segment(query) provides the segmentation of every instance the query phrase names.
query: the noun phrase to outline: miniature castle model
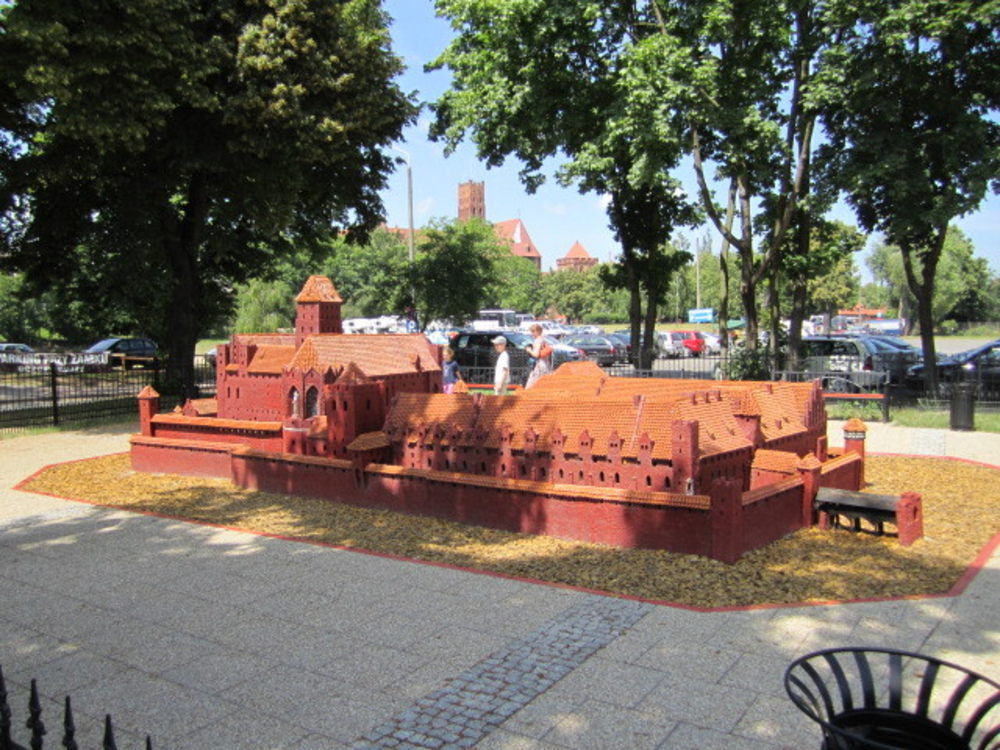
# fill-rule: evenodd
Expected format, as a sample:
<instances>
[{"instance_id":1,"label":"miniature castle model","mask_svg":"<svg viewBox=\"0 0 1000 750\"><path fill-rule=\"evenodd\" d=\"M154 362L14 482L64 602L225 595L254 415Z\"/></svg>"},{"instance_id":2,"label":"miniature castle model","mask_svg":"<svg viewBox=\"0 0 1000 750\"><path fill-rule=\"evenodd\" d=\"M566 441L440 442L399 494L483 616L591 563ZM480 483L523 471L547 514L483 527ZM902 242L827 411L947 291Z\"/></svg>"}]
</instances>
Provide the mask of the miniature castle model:
<instances>
[{"instance_id":1,"label":"miniature castle model","mask_svg":"<svg viewBox=\"0 0 1000 750\"><path fill-rule=\"evenodd\" d=\"M340 298L329 279L313 276L297 297L296 333L236 335L217 354L217 398L189 401L178 413L158 414L158 395L148 386L139 396L141 433L131 438L132 464L136 470L225 477L243 487L319 497L334 501L433 516L490 527L619 545L665 549L733 562L744 553L816 522L813 501L820 485L856 491L863 482L864 431L854 431L843 455L828 455L823 395L817 383L762 383L613 378L591 363L568 363L516 397L441 392L440 350L421 335L343 335L340 324Z\"/></svg>"}]
</instances>

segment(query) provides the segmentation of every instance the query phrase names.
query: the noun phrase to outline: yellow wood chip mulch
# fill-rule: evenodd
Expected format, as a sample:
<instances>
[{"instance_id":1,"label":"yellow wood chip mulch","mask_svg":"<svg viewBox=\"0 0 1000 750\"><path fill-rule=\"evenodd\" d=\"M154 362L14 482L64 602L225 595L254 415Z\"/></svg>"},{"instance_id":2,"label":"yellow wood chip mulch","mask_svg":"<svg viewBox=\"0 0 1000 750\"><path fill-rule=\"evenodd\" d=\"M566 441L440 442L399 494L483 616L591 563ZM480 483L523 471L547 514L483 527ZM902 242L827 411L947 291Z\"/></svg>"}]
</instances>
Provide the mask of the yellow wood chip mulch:
<instances>
[{"instance_id":1,"label":"yellow wood chip mulch","mask_svg":"<svg viewBox=\"0 0 1000 750\"><path fill-rule=\"evenodd\" d=\"M236 489L227 481L132 472L127 454L52 466L31 480L24 489L87 501L104 506L152 512L246 530L333 544L515 576L700 607L722 607L943 593L950 589L992 536L1000 530L1000 469L934 458L868 457L866 472L870 492L897 494L908 489L923 494L926 537L909 548L900 547L895 537L807 529L747 555L733 566L698 557L657 551L625 549L486 529L433 519L339 505L327 501Z\"/></svg>"}]
</instances>

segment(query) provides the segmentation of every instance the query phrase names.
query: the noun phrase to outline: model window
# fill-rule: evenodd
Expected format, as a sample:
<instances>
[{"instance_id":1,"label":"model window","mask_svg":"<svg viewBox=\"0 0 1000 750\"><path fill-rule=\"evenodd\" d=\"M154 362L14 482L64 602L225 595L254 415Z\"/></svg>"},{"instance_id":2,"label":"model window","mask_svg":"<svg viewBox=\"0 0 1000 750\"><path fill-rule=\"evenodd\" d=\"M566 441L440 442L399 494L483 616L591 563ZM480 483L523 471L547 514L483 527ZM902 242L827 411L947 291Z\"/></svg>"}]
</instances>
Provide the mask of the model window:
<instances>
[{"instance_id":1,"label":"model window","mask_svg":"<svg viewBox=\"0 0 1000 750\"><path fill-rule=\"evenodd\" d=\"M311 387L307 390L306 399L306 408L305 417L314 417L319 415L319 395L317 387Z\"/></svg>"}]
</instances>

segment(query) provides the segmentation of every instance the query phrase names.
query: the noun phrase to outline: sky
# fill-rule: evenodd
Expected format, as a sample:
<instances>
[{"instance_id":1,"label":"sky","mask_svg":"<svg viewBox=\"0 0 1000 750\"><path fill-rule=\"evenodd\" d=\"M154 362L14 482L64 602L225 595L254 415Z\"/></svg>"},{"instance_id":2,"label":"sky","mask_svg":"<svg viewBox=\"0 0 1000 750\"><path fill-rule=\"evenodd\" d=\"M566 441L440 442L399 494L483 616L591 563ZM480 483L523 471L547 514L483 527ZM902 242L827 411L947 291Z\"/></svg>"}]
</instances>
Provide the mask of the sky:
<instances>
[{"instance_id":1,"label":"sky","mask_svg":"<svg viewBox=\"0 0 1000 750\"><path fill-rule=\"evenodd\" d=\"M563 257L577 240L599 261L614 260L620 249L609 229L603 197L593 194L580 195L574 187L560 188L551 172L545 184L533 194L528 194L518 179L520 164L513 158L500 167L489 169L477 159L474 147L466 142L446 158L443 144L431 142L426 135L433 115L425 106L416 124L406 129L399 147L409 153L413 182L414 225L419 228L434 218L454 218L457 214L458 184L471 180L485 182L487 220L494 222L520 218L542 256L542 270L554 269L558 258ZM448 70L424 73L424 66L437 57L453 36L448 22L435 16L433 0L384 0L384 6L393 19L392 34L394 51L403 59L408 69L398 81L405 92L415 91L419 102L433 102L449 87L450 77ZM976 256L987 258L993 272L1000 275L1000 198L990 195L977 212L954 222L972 239ZM406 227L408 220L406 167L401 165L382 194L388 225ZM681 230L693 246L707 238L716 251L721 244L717 233L707 225L699 229ZM676 175L693 191L695 183L693 169L687 162ZM831 217L855 224L850 208L838 205ZM864 280L868 280L862 259L858 260Z\"/></svg>"}]
</instances>

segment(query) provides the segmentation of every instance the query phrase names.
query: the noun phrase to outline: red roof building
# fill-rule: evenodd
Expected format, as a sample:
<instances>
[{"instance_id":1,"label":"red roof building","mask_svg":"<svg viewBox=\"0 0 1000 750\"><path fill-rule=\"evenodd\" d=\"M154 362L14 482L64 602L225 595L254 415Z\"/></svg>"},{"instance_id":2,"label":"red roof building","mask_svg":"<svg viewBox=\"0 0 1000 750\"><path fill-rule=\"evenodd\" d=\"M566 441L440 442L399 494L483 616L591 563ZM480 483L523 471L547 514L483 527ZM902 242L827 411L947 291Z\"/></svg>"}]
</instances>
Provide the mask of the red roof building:
<instances>
[{"instance_id":1,"label":"red roof building","mask_svg":"<svg viewBox=\"0 0 1000 750\"><path fill-rule=\"evenodd\" d=\"M515 255L532 261L537 268L541 269L541 255L531 238L523 222L519 219L512 219L494 224L494 231L499 239L509 241L511 252Z\"/></svg>"},{"instance_id":2,"label":"red roof building","mask_svg":"<svg viewBox=\"0 0 1000 750\"><path fill-rule=\"evenodd\" d=\"M592 257L578 240L570 249L564 257L557 260L557 270L587 270L597 265L599 259Z\"/></svg>"}]
</instances>

